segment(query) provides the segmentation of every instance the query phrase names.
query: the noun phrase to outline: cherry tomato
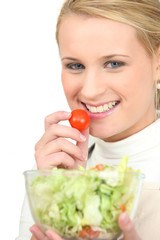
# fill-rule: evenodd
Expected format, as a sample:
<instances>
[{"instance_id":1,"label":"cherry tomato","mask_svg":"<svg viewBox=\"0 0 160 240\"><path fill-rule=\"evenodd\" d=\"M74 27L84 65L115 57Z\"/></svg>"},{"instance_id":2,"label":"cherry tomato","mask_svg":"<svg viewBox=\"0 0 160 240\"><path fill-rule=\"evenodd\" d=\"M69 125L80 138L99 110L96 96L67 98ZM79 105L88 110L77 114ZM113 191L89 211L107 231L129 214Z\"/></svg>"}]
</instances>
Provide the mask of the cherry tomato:
<instances>
[{"instance_id":1,"label":"cherry tomato","mask_svg":"<svg viewBox=\"0 0 160 240\"><path fill-rule=\"evenodd\" d=\"M104 165L102 164L98 164L94 167L90 168L90 170L94 170L103 171L104 169Z\"/></svg>"},{"instance_id":2,"label":"cherry tomato","mask_svg":"<svg viewBox=\"0 0 160 240\"><path fill-rule=\"evenodd\" d=\"M81 109L75 109L77 110L73 110L71 114L72 114L70 119L69 120L70 123L72 127L78 129L80 131L82 131L88 128L90 124L90 118L87 112Z\"/></svg>"},{"instance_id":3,"label":"cherry tomato","mask_svg":"<svg viewBox=\"0 0 160 240\"><path fill-rule=\"evenodd\" d=\"M120 208L122 211L123 212L127 211L126 210L126 206L125 205L121 205Z\"/></svg>"},{"instance_id":4,"label":"cherry tomato","mask_svg":"<svg viewBox=\"0 0 160 240\"><path fill-rule=\"evenodd\" d=\"M97 164L95 168L99 171L103 171L104 169L104 165L102 164Z\"/></svg>"},{"instance_id":5,"label":"cherry tomato","mask_svg":"<svg viewBox=\"0 0 160 240\"><path fill-rule=\"evenodd\" d=\"M85 226L87 227L83 227L82 231L80 232L79 237L82 238L94 239L98 238L98 237L100 233L99 231L93 231L91 227L89 226Z\"/></svg>"}]
</instances>

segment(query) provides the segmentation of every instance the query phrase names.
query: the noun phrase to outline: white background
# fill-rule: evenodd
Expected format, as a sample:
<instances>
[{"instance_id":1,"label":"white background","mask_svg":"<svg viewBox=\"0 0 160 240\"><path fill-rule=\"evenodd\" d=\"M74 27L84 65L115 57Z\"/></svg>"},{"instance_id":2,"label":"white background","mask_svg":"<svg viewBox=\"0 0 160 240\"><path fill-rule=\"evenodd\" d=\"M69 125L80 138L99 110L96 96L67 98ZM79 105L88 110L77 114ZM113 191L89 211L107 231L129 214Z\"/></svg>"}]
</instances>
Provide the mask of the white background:
<instances>
[{"instance_id":1,"label":"white background","mask_svg":"<svg viewBox=\"0 0 160 240\"><path fill-rule=\"evenodd\" d=\"M13 240L17 237L20 214L25 191L23 171L30 169L35 164L34 155L34 146L43 133L44 121L45 116L57 110L69 110L68 106L66 102L61 84L61 68L57 45L55 39L56 22L60 7L64 0L1 0L0 3L0 165L1 169L0 174L0 227L1 225L0 239Z\"/></svg>"}]
</instances>

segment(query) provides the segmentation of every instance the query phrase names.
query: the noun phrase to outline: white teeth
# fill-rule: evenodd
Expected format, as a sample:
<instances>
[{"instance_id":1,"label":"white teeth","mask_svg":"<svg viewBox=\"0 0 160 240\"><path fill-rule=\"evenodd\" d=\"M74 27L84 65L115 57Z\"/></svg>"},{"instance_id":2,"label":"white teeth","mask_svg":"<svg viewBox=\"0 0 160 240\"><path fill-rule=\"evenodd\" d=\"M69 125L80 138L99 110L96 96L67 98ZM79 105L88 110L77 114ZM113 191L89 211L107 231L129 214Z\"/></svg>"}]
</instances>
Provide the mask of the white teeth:
<instances>
[{"instance_id":1,"label":"white teeth","mask_svg":"<svg viewBox=\"0 0 160 240\"><path fill-rule=\"evenodd\" d=\"M97 112L97 108L95 107L90 107L90 111L93 113L96 113Z\"/></svg>"},{"instance_id":2,"label":"white teeth","mask_svg":"<svg viewBox=\"0 0 160 240\"><path fill-rule=\"evenodd\" d=\"M104 112L105 111L109 110L108 104L105 104L103 108L104 108Z\"/></svg>"},{"instance_id":3,"label":"white teeth","mask_svg":"<svg viewBox=\"0 0 160 240\"><path fill-rule=\"evenodd\" d=\"M103 106L98 106L97 108L97 112L102 113L103 111Z\"/></svg>"},{"instance_id":4,"label":"white teeth","mask_svg":"<svg viewBox=\"0 0 160 240\"><path fill-rule=\"evenodd\" d=\"M110 110L113 106L111 102L108 104L109 109L110 107Z\"/></svg>"},{"instance_id":5,"label":"white teeth","mask_svg":"<svg viewBox=\"0 0 160 240\"><path fill-rule=\"evenodd\" d=\"M87 104L86 106L89 111L93 113L100 113L105 112L113 108L117 103L117 101L113 101L115 102L109 102L108 104L104 104L102 107L102 105L97 107L94 107Z\"/></svg>"}]
</instances>

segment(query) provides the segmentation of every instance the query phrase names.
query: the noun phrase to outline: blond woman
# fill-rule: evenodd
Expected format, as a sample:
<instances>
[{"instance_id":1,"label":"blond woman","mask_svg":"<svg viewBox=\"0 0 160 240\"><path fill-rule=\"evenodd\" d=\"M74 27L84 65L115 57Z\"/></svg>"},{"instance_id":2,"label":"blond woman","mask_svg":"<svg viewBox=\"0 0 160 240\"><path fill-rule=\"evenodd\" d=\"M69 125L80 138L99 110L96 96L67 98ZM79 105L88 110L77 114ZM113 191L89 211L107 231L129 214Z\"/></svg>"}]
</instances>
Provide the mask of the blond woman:
<instances>
[{"instance_id":1,"label":"blond woman","mask_svg":"<svg viewBox=\"0 0 160 240\"><path fill-rule=\"evenodd\" d=\"M110 165L118 163L123 154L128 154L130 161L130 165L135 169L140 169L146 176L145 182L135 219L133 223L125 213L119 216L119 225L123 233L122 240L160 240L160 234L160 164L160 131L159 104L160 56L160 4L158 0L67 0L64 4L58 19L56 35L62 64L62 82L67 101L71 110L79 108L87 111L91 119L90 128L81 133L77 129L57 124L61 121L68 120L72 114L62 111L56 112L48 116L45 121L45 133L36 145L36 150L35 154L38 168L51 168L58 166L74 169L79 163L86 167L93 166L98 163L102 163ZM32 240L61 240L60 236L51 231L47 231L45 235L34 225L26 215L29 211L26 204L23 210L23 215L28 227L32 233ZM88 157L88 145L89 133L93 138L94 144ZM21 223L21 234L19 239L27 234L28 229L23 229L23 223ZM75 140L78 145L68 142L67 138ZM26 240L31 239L23 237Z\"/></svg>"}]
</instances>

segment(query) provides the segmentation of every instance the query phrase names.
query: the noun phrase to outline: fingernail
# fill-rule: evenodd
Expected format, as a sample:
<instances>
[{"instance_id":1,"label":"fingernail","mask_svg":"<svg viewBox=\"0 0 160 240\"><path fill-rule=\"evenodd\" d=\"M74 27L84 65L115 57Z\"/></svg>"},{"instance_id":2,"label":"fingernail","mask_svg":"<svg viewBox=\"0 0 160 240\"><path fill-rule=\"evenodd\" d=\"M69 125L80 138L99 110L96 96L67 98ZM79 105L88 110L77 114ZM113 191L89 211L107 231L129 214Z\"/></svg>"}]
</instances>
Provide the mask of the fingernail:
<instances>
[{"instance_id":1,"label":"fingernail","mask_svg":"<svg viewBox=\"0 0 160 240\"><path fill-rule=\"evenodd\" d=\"M51 240L65 240L62 238L54 232L52 232L49 230L47 231L45 232L47 233L45 233L48 238L46 239Z\"/></svg>"},{"instance_id":2,"label":"fingernail","mask_svg":"<svg viewBox=\"0 0 160 240\"><path fill-rule=\"evenodd\" d=\"M88 157L84 154L82 154L83 159L86 161Z\"/></svg>"},{"instance_id":3,"label":"fingernail","mask_svg":"<svg viewBox=\"0 0 160 240\"><path fill-rule=\"evenodd\" d=\"M86 138L84 135L80 134L80 138L83 142L84 140L85 142Z\"/></svg>"},{"instance_id":4,"label":"fingernail","mask_svg":"<svg viewBox=\"0 0 160 240\"><path fill-rule=\"evenodd\" d=\"M52 239L54 239L51 233L47 231L46 233L47 237L51 240Z\"/></svg>"},{"instance_id":5,"label":"fingernail","mask_svg":"<svg viewBox=\"0 0 160 240\"><path fill-rule=\"evenodd\" d=\"M34 229L31 227L29 229L32 234L34 235L35 233Z\"/></svg>"},{"instance_id":6,"label":"fingernail","mask_svg":"<svg viewBox=\"0 0 160 240\"><path fill-rule=\"evenodd\" d=\"M71 113L69 112L64 112L64 116L66 117L70 117L71 115Z\"/></svg>"},{"instance_id":7,"label":"fingernail","mask_svg":"<svg viewBox=\"0 0 160 240\"><path fill-rule=\"evenodd\" d=\"M121 218L124 225L126 225L129 221L129 216L125 213L124 212Z\"/></svg>"}]
</instances>

